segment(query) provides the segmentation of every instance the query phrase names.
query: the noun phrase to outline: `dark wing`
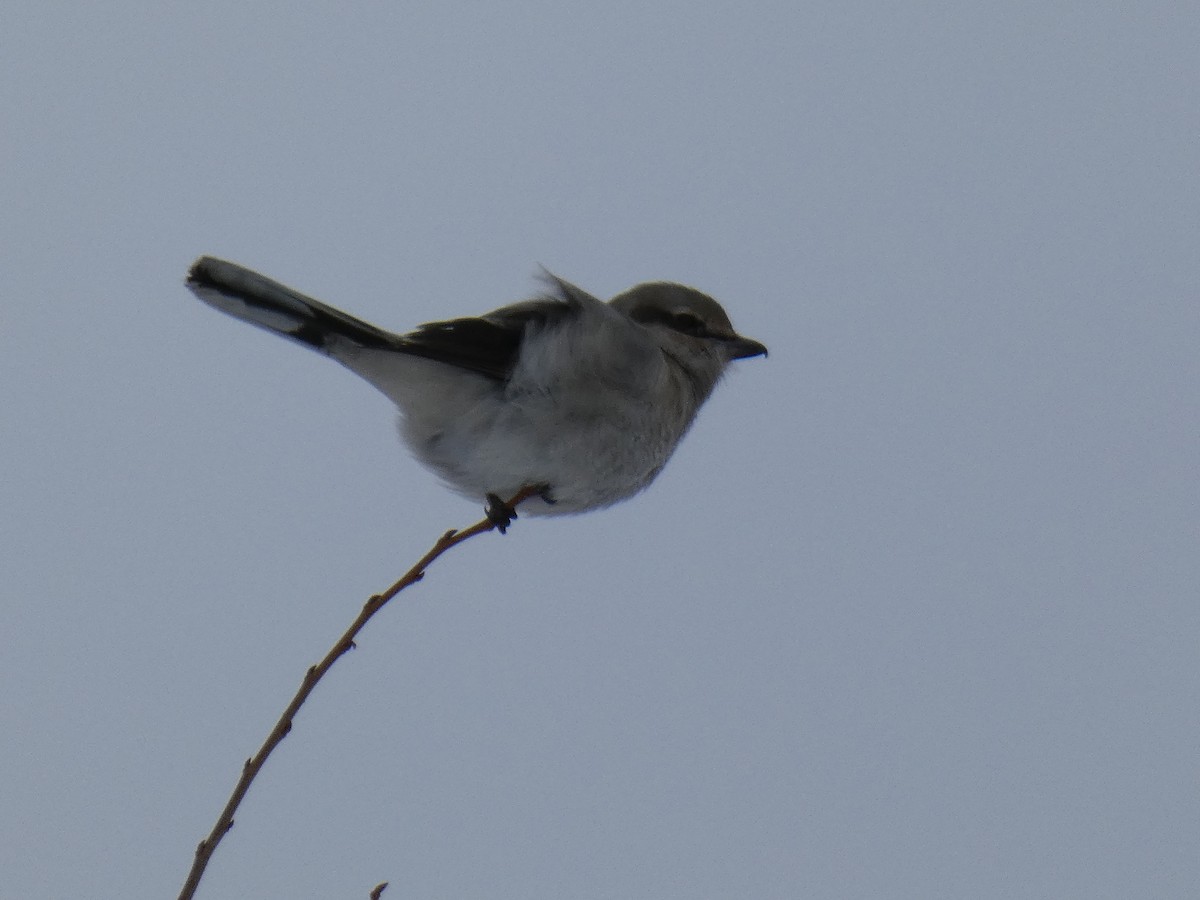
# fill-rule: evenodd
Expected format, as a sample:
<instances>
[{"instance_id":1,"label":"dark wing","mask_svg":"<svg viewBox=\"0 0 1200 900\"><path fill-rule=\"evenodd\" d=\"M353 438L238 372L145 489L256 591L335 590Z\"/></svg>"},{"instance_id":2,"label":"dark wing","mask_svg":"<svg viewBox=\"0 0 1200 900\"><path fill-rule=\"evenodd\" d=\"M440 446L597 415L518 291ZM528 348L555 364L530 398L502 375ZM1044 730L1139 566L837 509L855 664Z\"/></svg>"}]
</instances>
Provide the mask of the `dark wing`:
<instances>
[{"instance_id":1,"label":"dark wing","mask_svg":"<svg viewBox=\"0 0 1200 900\"><path fill-rule=\"evenodd\" d=\"M462 318L426 324L403 336L402 352L444 363L502 381L508 380L520 354L521 344L527 332L545 327L575 314L575 305L567 298L544 297L499 309L484 316Z\"/></svg>"}]
</instances>

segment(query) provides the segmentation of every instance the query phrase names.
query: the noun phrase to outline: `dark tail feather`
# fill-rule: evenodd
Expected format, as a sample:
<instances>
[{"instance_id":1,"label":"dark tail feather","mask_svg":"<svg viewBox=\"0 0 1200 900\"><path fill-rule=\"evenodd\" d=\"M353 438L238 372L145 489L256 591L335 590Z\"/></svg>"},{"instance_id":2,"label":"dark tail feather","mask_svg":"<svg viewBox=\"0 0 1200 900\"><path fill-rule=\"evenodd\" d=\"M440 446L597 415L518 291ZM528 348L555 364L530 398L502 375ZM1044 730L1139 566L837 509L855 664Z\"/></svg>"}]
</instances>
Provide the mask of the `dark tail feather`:
<instances>
[{"instance_id":1,"label":"dark tail feather","mask_svg":"<svg viewBox=\"0 0 1200 900\"><path fill-rule=\"evenodd\" d=\"M331 336L345 338L363 347L378 348L395 348L403 342L399 337L353 317L239 265L210 257L202 257L190 268L186 285L204 302L236 318L292 339L327 354Z\"/></svg>"}]
</instances>

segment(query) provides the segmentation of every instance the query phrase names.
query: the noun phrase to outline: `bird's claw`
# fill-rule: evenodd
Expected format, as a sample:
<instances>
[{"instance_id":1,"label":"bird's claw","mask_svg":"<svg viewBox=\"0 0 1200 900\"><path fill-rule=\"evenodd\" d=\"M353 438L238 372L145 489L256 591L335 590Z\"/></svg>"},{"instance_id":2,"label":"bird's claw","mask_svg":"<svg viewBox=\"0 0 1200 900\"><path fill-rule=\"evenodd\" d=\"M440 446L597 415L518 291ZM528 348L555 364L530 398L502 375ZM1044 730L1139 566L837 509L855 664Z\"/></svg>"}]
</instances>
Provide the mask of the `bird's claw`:
<instances>
[{"instance_id":1,"label":"bird's claw","mask_svg":"<svg viewBox=\"0 0 1200 900\"><path fill-rule=\"evenodd\" d=\"M512 521L517 518L517 513L514 507L494 493L487 493L486 498L485 515L490 522L501 534L505 534Z\"/></svg>"},{"instance_id":2,"label":"bird's claw","mask_svg":"<svg viewBox=\"0 0 1200 900\"><path fill-rule=\"evenodd\" d=\"M512 502L506 501L494 493L488 493L484 496L486 500L485 513L487 518L500 533L504 534L512 521L518 517L515 505L533 497L537 497L547 504L552 505L558 501L552 496L550 485L532 485L524 488L514 497Z\"/></svg>"}]
</instances>

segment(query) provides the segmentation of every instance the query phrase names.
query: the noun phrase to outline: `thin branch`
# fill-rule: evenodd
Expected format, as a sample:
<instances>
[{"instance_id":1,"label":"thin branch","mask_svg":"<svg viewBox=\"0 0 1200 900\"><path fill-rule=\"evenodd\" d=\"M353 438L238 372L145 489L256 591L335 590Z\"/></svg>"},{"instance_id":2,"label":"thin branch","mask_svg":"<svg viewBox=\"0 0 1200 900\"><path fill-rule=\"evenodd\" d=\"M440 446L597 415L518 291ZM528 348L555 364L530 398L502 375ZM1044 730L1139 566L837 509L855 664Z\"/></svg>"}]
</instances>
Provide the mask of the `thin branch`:
<instances>
[{"instance_id":1,"label":"thin branch","mask_svg":"<svg viewBox=\"0 0 1200 900\"><path fill-rule=\"evenodd\" d=\"M253 781L275 748L291 730L294 717L319 682L339 658L355 646L354 639L371 618L399 592L421 580L427 567L446 551L468 539L497 527L492 518L487 518L462 531L450 530L443 534L429 551L387 590L368 599L357 617L320 662L308 669L298 690L255 755L245 761L240 778L212 830L197 846L193 863L178 900L191 900L210 859L221 840L234 825L234 815ZM525 488L507 503L511 509L540 492L538 488Z\"/></svg>"}]
</instances>

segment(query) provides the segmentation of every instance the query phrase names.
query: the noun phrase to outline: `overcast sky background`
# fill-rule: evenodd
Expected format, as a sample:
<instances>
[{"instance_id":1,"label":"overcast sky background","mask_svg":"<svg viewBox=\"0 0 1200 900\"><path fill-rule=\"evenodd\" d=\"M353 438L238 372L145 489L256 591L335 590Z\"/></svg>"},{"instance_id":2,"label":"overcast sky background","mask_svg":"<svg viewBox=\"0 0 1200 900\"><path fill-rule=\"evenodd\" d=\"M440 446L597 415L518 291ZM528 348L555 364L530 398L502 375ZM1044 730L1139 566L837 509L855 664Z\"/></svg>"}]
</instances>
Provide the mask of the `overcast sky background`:
<instances>
[{"instance_id":1,"label":"overcast sky background","mask_svg":"<svg viewBox=\"0 0 1200 900\"><path fill-rule=\"evenodd\" d=\"M687 281L722 300L740 331L769 343L772 356L736 365L657 484L627 504L580 518L528 521L460 547L376 619L318 690L252 790L202 884L200 898L350 898L388 879L388 898L1188 898L1200 895L1200 500L1197 481L1200 380L1200 9L1187 2L844 3L80 3L8 1L0 22L0 897L173 897L240 771L301 679L358 611L448 528L476 522L481 510L441 487L400 449L388 401L331 362L203 307L181 284L197 254L225 255L393 330L528 297L539 263L605 297L647 278Z\"/></svg>"}]
</instances>

